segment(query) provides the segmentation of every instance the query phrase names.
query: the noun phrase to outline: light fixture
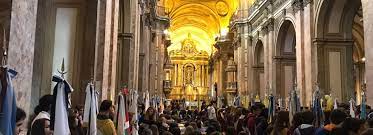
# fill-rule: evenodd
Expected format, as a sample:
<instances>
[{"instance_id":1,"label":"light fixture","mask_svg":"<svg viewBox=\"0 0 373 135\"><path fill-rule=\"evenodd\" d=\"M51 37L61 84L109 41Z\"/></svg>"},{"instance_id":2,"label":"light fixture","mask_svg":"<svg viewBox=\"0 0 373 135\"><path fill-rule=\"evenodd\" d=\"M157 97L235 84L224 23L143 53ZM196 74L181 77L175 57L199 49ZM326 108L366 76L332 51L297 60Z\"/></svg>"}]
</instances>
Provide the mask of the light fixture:
<instances>
[{"instance_id":1,"label":"light fixture","mask_svg":"<svg viewBox=\"0 0 373 135\"><path fill-rule=\"evenodd\" d=\"M163 34L168 35L169 33L169 31L167 29L163 31Z\"/></svg>"},{"instance_id":2,"label":"light fixture","mask_svg":"<svg viewBox=\"0 0 373 135\"><path fill-rule=\"evenodd\" d=\"M360 61L365 62L366 60L366 58L364 57L360 59L362 60Z\"/></svg>"},{"instance_id":3,"label":"light fixture","mask_svg":"<svg viewBox=\"0 0 373 135\"><path fill-rule=\"evenodd\" d=\"M228 33L228 28L222 28L221 31L220 35L223 37L225 37Z\"/></svg>"}]
</instances>

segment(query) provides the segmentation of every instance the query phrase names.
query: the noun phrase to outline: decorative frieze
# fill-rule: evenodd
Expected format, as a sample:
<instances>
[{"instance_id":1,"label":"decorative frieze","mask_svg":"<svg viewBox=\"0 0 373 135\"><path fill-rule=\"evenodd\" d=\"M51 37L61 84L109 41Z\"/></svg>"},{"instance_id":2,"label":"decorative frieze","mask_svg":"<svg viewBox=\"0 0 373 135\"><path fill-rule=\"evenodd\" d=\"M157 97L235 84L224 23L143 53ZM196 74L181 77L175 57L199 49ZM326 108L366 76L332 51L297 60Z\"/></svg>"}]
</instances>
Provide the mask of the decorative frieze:
<instances>
[{"instance_id":1,"label":"decorative frieze","mask_svg":"<svg viewBox=\"0 0 373 135\"><path fill-rule=\"evenodd\" d=\"M293 0L292 7L293 7L293 11L296 12L300 10L303 10L305 6L306 7L310 2L311 4L312 0Z\"/></svg>"}]
</instances>

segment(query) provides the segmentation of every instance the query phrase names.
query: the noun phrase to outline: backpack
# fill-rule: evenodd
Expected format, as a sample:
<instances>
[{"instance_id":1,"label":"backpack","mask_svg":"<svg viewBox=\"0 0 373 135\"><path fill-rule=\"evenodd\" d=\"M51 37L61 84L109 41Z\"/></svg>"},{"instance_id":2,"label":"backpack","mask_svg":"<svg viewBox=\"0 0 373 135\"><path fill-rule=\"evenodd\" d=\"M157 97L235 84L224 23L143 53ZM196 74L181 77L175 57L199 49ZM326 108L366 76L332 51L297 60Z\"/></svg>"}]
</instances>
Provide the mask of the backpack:
<instances>
[{"instance_id":1,"label":"backpack","mask_svg":"<svg viewBox=\"0 0 373 135\"><path fill-rule=\"evenodd\" d=\"M301 134L299 135L314 135L317 129L318 128L316 128L312 126L313 127L310 127L302 129L298 128L299 133Z\"/></svg>"},{"instance_id":2,"label":"backpack","mask_svg":"<svg viewBox=\"0 0 373 135\"><path fill-rule=\"evenodd\" d=\"M331 132L323 128L318 128L317 130L316 128L315 135L329 135Z\"/></svg>"}]
</instances>

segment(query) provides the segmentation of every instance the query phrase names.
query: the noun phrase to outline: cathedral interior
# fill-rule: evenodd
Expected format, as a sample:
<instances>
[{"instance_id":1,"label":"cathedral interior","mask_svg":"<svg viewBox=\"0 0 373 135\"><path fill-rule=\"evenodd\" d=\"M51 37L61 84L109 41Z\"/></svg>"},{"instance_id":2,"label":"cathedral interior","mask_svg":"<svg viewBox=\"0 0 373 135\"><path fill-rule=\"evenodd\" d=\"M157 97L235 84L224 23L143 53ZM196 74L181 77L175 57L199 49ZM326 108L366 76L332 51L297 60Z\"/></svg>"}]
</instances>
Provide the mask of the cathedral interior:
<instances>
[{"instance_id":1,"label":"cathedral interior","mask_svg":"<svg viewBox=\"0 0 373 135\"><path fill-rule=\"evenodd\" d=\"M373 106L373 71L373 8L373 2L369 0L0 0L0 44L3 63L19 72L13 83L18 105L31 113L40 97L46 94L51 94L54 84L51 80L52 75L59 74L62 62L66 70L65 78L74 88L71 98L73 105L84 104L85 86L91 81L99 91L99 100L109 99L114 100L118 92L125 88L136 90L140 93L149 92L151 96L163 97L173 101L186 102L195 108L202 101L222 100L226 104L231 104L235 97L240 96L243 105L247 106L250 100L257 98L262 99L271 94L286 100L293 89L298 92L302 106L310 106L313 91L318 87L323 95L331 95L341 102L348 102L351 98L360 103L362 94L367 96L367 103Z\"/></svg>"}]
</instances>

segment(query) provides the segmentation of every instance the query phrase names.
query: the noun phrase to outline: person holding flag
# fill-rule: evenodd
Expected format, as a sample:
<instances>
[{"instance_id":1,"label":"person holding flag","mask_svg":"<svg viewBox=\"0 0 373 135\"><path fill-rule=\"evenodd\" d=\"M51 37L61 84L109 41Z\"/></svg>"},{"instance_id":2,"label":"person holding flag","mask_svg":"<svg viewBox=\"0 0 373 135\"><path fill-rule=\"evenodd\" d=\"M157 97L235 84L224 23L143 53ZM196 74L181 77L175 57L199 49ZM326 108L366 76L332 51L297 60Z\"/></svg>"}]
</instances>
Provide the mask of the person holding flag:
<instances>
[{"instance_id":1,"label":"person holding flag","mask_svg":"<svg viewBox=\"0 0 373 135\"><path fill-rule=\"evenodd\" d=\"M321 102L321 98L320 91L318 86L316 86L316 89L313 95L312 111L314 116L315 117L314 122L315 127L322 127L324 124L324 116L322 107Z\"/></svg>"}]
</instances>

